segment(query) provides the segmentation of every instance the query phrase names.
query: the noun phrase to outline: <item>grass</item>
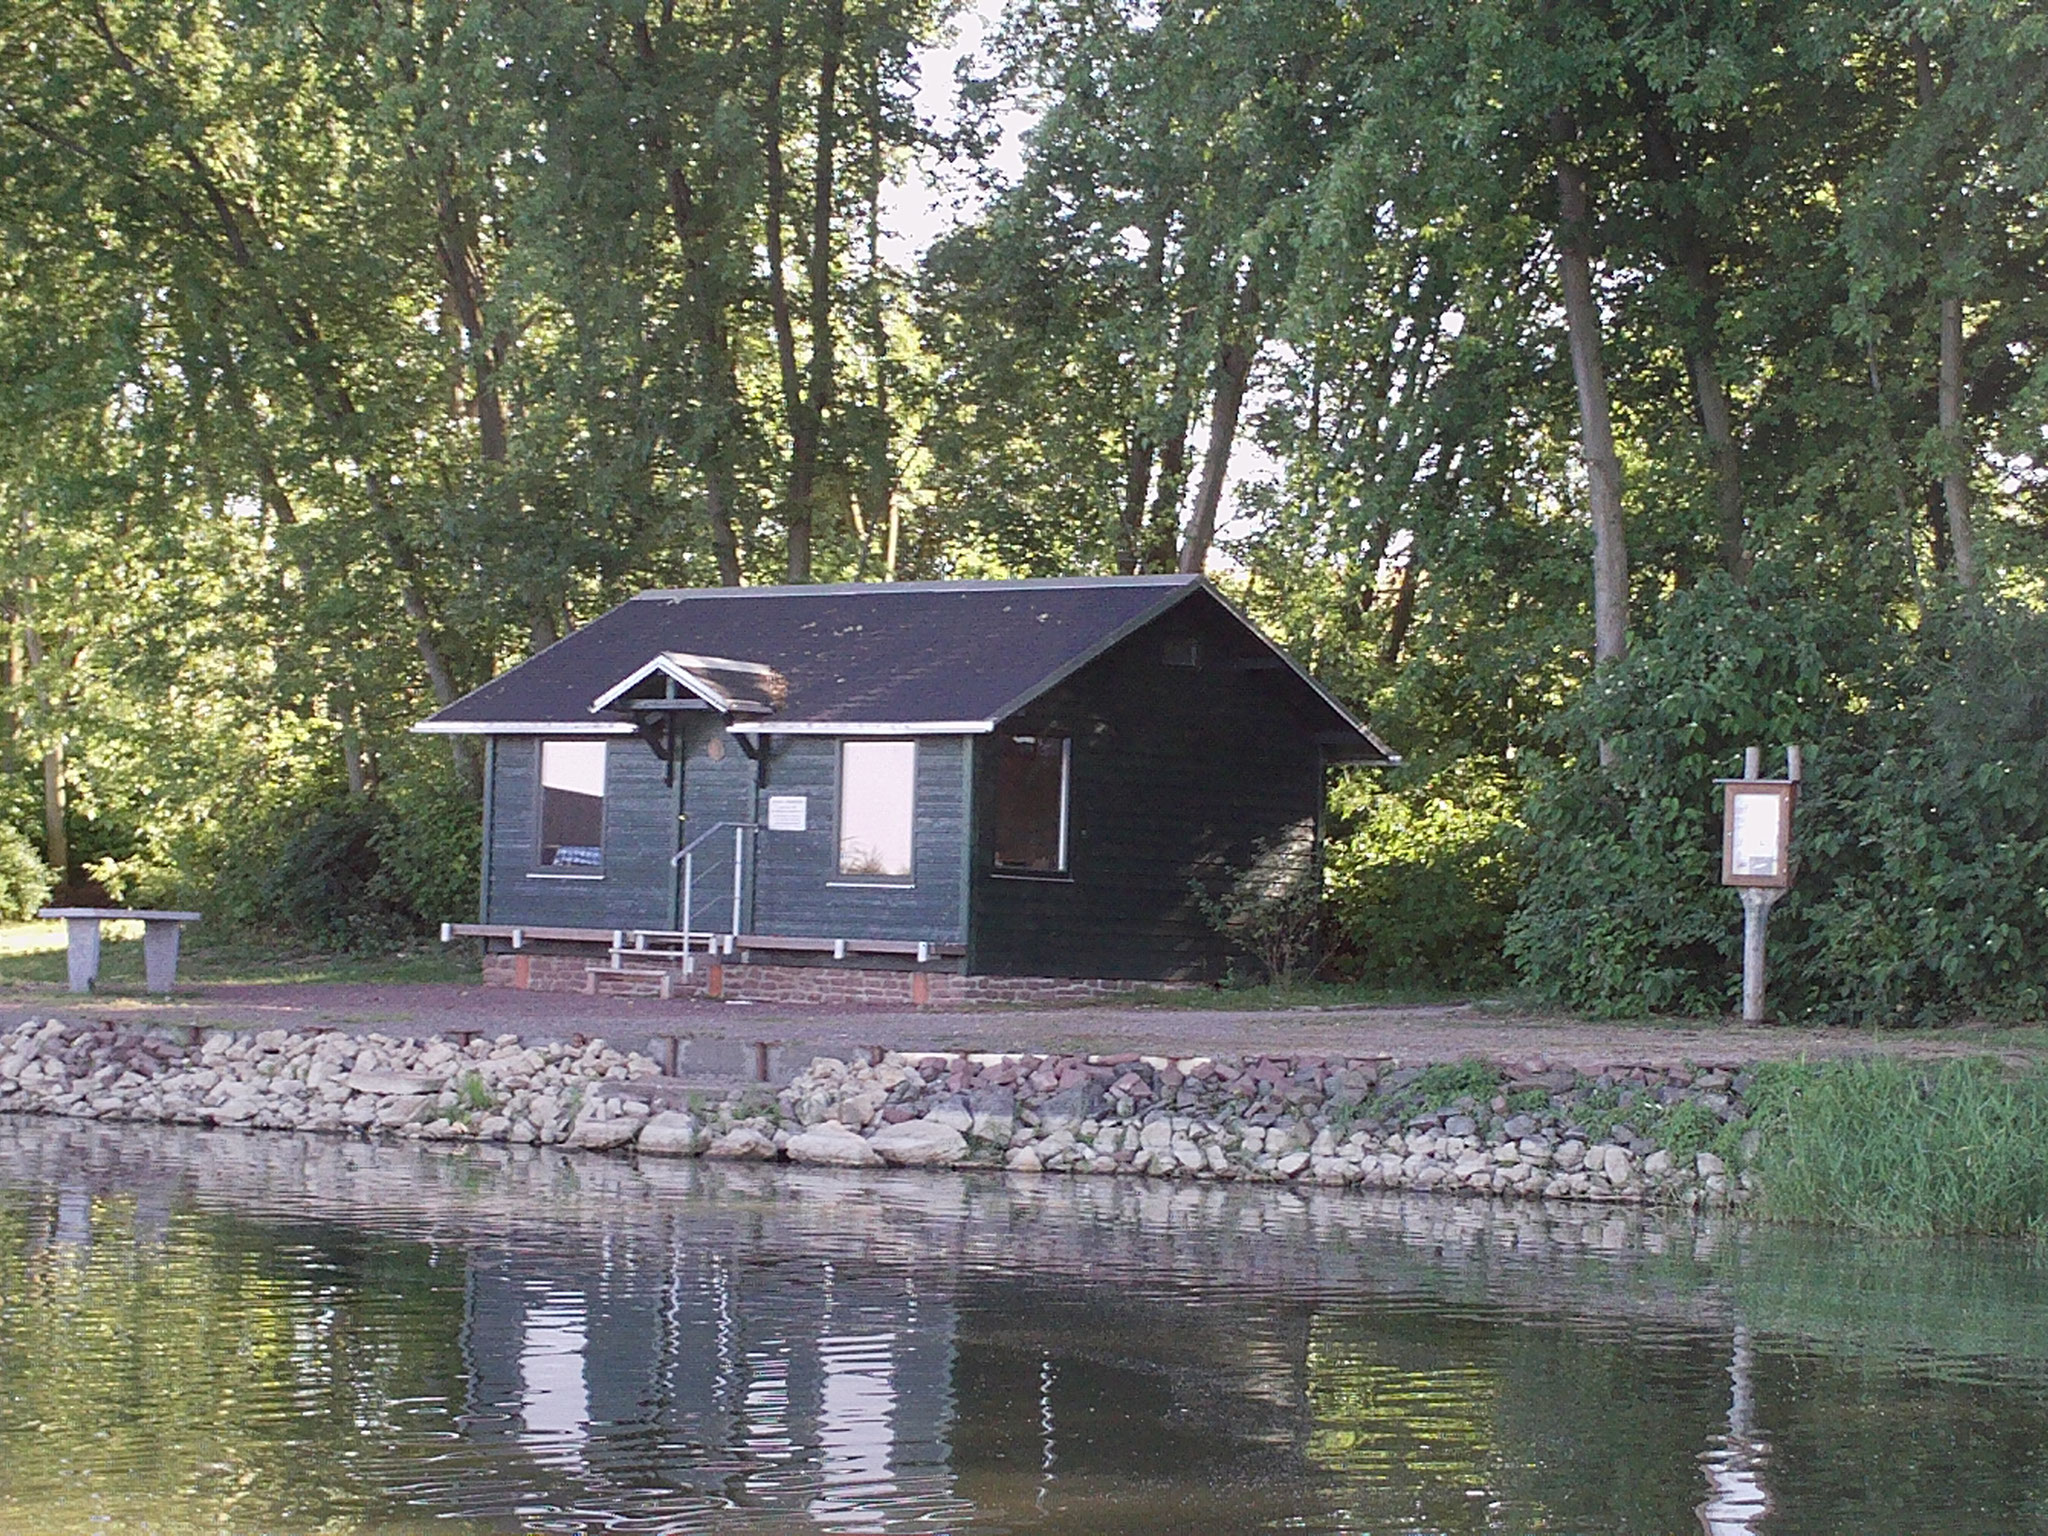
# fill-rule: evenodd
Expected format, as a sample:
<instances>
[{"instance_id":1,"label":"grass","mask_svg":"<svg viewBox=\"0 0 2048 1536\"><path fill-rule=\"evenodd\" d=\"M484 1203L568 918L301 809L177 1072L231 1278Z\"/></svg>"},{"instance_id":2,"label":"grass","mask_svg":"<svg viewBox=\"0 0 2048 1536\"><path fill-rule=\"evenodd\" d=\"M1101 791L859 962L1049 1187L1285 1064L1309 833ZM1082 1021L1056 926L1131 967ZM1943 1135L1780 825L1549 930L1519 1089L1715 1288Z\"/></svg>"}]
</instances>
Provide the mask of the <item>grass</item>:
<instances>
[{"instance_id":1,"label":"grass","mask_svg":"<svg viewBox=\"0 0 2048 1536\"><path fill-rule=\"evenodd\" d=\"M208 934L202 923L185 929L178 972L180 983L263 982L347 982L368 984L406 982L476 982L475 958L468 945L444 946L431 942L379 952L334 954L315 950L300 940L278 935ZM67 981L64 925L60 922L0 923L0 989L63 987ZM144 982L140 923L122 922L103 926L99 989L102 993L142 995Z\"/></svg>"},{"instance_id":2,"label":"grass","mask_svg":"<svg viewBox=\"0 0 2048 1536\"><path fill-rule=\"evenodd\" d=\"M1347 1008L1472 1004L1479 1007L1511 1007L1518 1001L1491 997L1476 1003L1471 992L1424 984L1402 985L1350 983L1303 980L1282 985L1225 983L1218 986L1143 988L1098 999L1100 1005L1114 1007L1140 1006L1182 1010L1276 1011Z\"/></svg>"},{"instance_id":3,"label":"grass","mask_svg":"<svg viewBox=\"0 0 2048 1536\"><path fill-rule=\"evenodd\" d=\"M1802 1063L1760 1067L1748 1095L1760 1140L1755 1163L1769 1216L1900 1235L1995 1234L2048 1239L2048 1071L2036 1067L2013 1073L1993 1059L1935 1064L1866 1059L1818 1064Z\"/></svg>"}]
</instances>

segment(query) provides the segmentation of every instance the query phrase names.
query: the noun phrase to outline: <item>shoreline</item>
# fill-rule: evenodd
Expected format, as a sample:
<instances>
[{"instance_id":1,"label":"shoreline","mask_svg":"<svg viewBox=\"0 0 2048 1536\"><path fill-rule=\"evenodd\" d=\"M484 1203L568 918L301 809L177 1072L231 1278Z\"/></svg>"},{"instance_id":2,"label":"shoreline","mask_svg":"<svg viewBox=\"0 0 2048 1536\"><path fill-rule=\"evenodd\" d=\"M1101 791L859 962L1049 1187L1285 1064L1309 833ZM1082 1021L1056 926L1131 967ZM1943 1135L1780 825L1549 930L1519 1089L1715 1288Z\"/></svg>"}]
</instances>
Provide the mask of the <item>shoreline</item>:
<instances>
[{"instance_id":1,"label":"shoreline","mask_svg":"<svg viewBox=\"0 0 2048 1536\"><path fill-rule=\"evenodd\" d=\"M596 1041L524 1043L510 1034L468 1042L282 1029L210 1033L190 1044L175 1027L74 1024L51 1018L0 1032L0 1111L119 1123L159 1123L562 1147L568 1150L839 1167L920 1167L1426 1192L1697 1208L1741 1206L1756 1193L1746 1067L1738 1063L1586 1074L1539 1060L1498 1072L1473 1063L1402 1067L1386 1058L1299 1053L1179 1058L1130 1052L1057 1054L894 1051L815 1059L784 1084L697 1085L664 1076L653 1058Z\"/></svg>"}]
</instances>

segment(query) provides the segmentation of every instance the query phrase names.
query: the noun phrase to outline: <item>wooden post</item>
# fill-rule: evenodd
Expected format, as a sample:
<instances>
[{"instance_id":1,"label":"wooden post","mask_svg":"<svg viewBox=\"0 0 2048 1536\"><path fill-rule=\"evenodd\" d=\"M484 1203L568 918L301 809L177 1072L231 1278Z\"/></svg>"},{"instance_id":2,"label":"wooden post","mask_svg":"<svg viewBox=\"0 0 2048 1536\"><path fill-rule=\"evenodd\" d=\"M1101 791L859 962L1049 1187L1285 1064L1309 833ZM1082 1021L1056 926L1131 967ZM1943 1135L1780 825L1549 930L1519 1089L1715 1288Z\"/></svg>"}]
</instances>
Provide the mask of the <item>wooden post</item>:
<instances>
[{"instance_id":1,"label":"wooden post","mask_svg":"<svg viewBox=\"0 0 2048 1536\"><path fill-rule=\"evenodd\" d=\"M1786 776L1783 780L1763 781L1760 747L1745 748L1743 778L1723 781L1723 884L1739 887L1744 911L1743 944L1742 1018L1745 1025L1761 1025L1766 1020L1766 941L1770 910L1792 883L1794 869L1790 837L1792 816L1803 774L1803 753L1798 746L1788 746Z\"/></svg>"},{"instance_id":2,"label":"wooden post","mask_svg":"<svg viewBox=\"0 0 2048 1536\"><path fill-rule=\"evenodd\" d=\"M1769 912L1783 893L1780 889L1751 887L1741 891L1744 914L1743 974L1742 998L1743 1020L1745 1025L1760 1025L1766 1022L1766 937Z\"/></svg>"}]
</instances>

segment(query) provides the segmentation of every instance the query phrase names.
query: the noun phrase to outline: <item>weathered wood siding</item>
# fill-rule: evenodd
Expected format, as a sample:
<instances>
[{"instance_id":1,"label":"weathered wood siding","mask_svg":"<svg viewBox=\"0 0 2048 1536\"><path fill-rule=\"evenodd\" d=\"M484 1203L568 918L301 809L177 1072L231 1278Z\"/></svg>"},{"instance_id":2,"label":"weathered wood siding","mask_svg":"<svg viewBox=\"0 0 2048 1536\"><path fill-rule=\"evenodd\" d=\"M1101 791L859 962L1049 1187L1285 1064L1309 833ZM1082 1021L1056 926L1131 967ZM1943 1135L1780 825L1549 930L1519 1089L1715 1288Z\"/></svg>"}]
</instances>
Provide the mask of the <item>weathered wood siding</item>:
<instances>
[{"instance_id":1,"label":"weathered wood siding","mask_svg":"<svg viewBox=\"0 0 2048 1536\"><path fill-rule=\"evenodd\" d=\"M601 928L669 926L674 883L670 858L675 848L676 790L663 783L663 764L637 739L613 738L607 744L603 879L531 878L538 867L539 741L528 737L499 737L493 749L489 874L483 920L492 923Z\"/></svg>"},{"instance_id":2,"label":"weathered wood siding","mask_svg":"<svg viewBox=\"0 0 2048 1536\"><path fill-rule=\"evenodd\" d=\"M687 720L683 774L685 817L678 846L709 833L695 851L690 925L694 931L729 931L731 916L733 833L721 824L754 821L755 764L725 732L721 719L707 715ZM751 928L746 915L751 897L751 848L742 873L742 928ZM751 832L745 836L750 843L761 835ZM671 926L680 926L680 909Z\"/></svg>"},{"instance_id":3,"label":"weathered wood siding","mask_svg":"<svg viewBox=\"0 0 2048 1536\"><path fill-rule=\"evenodd\" d=\"M925 738L918 743L913 881L907 886L875 887L841 882L836 870L838 742L823 738L784 739L774 744L758 807L763 820L771 793L807 797L807 832L753 832L741 905L745 931L784 935L961 942L966 750L960 738ZM494 754L486 922L613 928L672 928L680 922L680 873L670 862L678 846L677 789L664 785L661 761L638 739L616 738L608 744L603 880L530 879L538 853L538 743L529 738L498 738ZM682 839L693 838L723 823L756 819L755 764L714 721L690 721L681 778ZM721 932L730 924L732 837L720 829L697 850L691 926ZM714 736L722 740L720 756L711 755Z\"/></svg>"},{"instance_id":4,"label":"weathered wood siding","mask_svg":"<svg viewBox=\"0 0 2048 1536\"><path fill-rule=\"evenodd\" d=\"M963 936L962 893L966 750L961 737L920 738L917 743L913 880L909 886L880 887L842 883L837 871L836 843L839 742L831 738L785 737L773 743L761 804L764 821L770 795L803 795L808 799L806 832L758 832L753 930L765 934L961 942Z\"/></svg>"},{"instance_id":5,"label":"weathered wood siding","mask_svg":"<svg viewBox=\"0 0 2048 1536\"><path fill-rule=\"evenodd\" d=\"M1194 879L1217 891L1263 847L1315 848L1325 794L1322 754L1301 711L1304 687L1212 604L1189 602L1133 635L1007 722L1004 731L1071 736L1068 877L997 875L993 870L993 741L976 742L969 971L991 974L1167 979L1207 979L1222 974L1229 952L1189 892ZM1192 641L1200 648L1198 667L1167 665L1169 645Z\"/></svg>"}]
</instances>

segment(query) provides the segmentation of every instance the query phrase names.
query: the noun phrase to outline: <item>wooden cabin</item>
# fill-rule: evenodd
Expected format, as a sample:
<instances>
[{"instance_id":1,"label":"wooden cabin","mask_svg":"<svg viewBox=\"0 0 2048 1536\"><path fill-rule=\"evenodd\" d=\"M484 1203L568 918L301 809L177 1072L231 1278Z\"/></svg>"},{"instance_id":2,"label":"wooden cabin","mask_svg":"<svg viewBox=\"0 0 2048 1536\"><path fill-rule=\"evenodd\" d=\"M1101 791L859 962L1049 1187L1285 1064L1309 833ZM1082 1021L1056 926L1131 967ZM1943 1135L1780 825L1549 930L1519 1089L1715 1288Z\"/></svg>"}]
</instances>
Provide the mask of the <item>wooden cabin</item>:
<instances>
[{"instance_id":1,"label":"wooden cabin","mask_svg":"<svg viewBox=\"0 0 2048 1536\"><path fill-rule=\"evenodd\" d=\"M679 988L766 999L932 1001L1048 995L1219 977L1230 951L1190 888L1220 891L1273 863L1316 858L1330 764L1396 760L1378 739L1199 576L660 590L642 593L415 727L484 737L486 782L480 919L444 930L485 939L487 981L530 987L671 992Z\"/></svg>"}]
</instances>

